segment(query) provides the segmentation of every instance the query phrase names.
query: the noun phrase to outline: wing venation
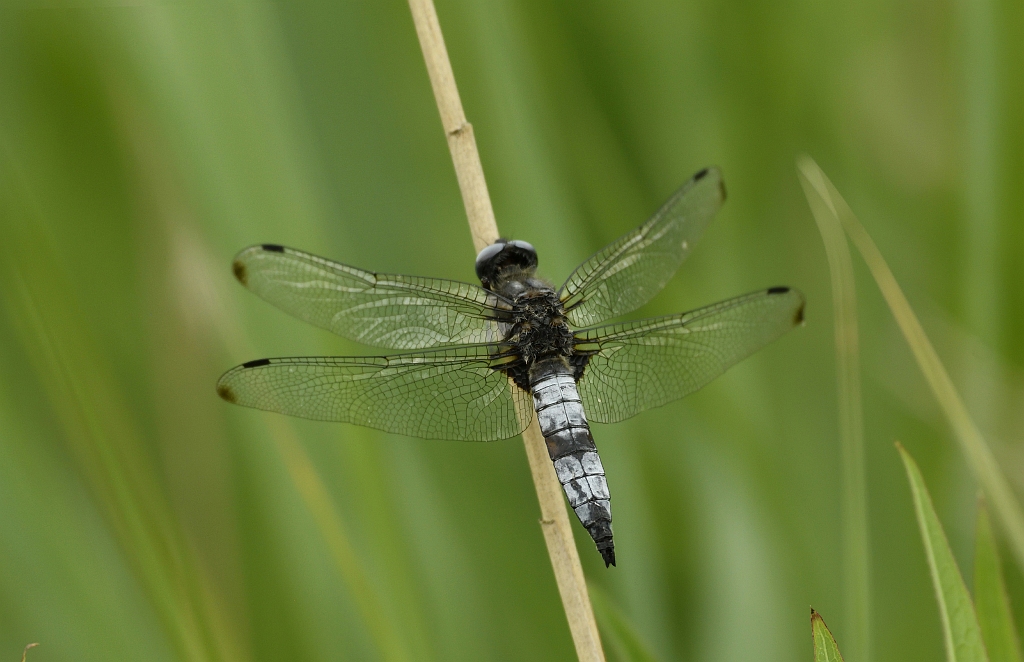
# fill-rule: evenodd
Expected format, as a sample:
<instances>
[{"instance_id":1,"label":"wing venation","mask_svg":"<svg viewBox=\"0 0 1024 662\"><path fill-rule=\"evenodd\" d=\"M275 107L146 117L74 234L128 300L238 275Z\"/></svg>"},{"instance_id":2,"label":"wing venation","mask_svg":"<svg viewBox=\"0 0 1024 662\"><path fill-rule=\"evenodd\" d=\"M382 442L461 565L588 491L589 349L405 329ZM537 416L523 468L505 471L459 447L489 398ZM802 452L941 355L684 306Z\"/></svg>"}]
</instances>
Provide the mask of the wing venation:
<instances>
[{"instance_id":1,"label":"wing venation","mask_svg":"<svg viewBox=\"0 0 1024 662\"><path fill-rule=\"evenodd\" d=\"M263 359L238 366L225 373L217 383L217 392L226 400L241 405L310 419L352 423L394 433L423 438L474 441L490 441L511 437L523 431L533 417L530 396L513 385L503 373L495 369L505 357L504 349L495 345L466 345L384 357L316 357Z\"/></svg>"},{"instance_id":2,"label":"wing venation","mask_svg":"<svg viewBox=\"0 0 1024 662\"><path fill-rule=\"evenodd\" d=\"M607 246L583 263L573 272L558 292L573 325L586 327L627 313L643 305L662 289L688 255L724 200L725 193L720 171L716 168L708 168L697 173L685 184L645 223Z\"/></svg>"},{"instance_id":3,"label":"wing venation","mask_svg":"<svg viewBox=\"0 0 1024 662\"><path fill-rule=\"evenodd\" d=\"M237 255L232 269L240 282L263 299L298 318L354 341L369 345L394 349L423 349L447 344L496 342L502 340L498 327L503 300L476 285L454 281L369 272L290 248L270 244L248 247Z\"/></svg>"},{"instance_id":4,"label":"wing venation","mask_svg":"<svg viewBox=\"0 0 1024 662\"><path fill-rule=\"evenodd\" d=\"M804 298L799 291L787 288L773 288L742 296L687 313L641 321L597 327L576 332L576 350L584 354L592 353L578 386L588 417L596 422L609 423L626 419L644 410L663 405L698 390L735 364L803 322Z\"/></svg>"}]
</instances>

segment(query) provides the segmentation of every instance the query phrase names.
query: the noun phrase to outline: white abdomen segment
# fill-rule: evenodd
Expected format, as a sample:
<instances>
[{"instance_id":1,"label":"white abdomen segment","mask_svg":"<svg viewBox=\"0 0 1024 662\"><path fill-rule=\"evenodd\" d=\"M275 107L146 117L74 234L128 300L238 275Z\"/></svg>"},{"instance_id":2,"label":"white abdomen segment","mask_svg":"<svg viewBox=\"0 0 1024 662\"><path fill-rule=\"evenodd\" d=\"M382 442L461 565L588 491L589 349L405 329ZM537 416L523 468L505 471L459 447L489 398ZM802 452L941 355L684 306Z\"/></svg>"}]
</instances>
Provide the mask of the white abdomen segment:
<instances>
[{"instance_id":1,"label":"white abdomen segment","mask_svg":"<svg viewBox=\"0 0 1024 662\"><path fill-rule=\"evenodd\" d=\"M549 362L531 369L531 388L540 428L543 435L559 481L571 506L584 526L592 536L607 565L614 565L615 561L612 537L610 497L604 470L586 419L584 409L570 368L562 362Z\"/></svg>"}]
</instances>

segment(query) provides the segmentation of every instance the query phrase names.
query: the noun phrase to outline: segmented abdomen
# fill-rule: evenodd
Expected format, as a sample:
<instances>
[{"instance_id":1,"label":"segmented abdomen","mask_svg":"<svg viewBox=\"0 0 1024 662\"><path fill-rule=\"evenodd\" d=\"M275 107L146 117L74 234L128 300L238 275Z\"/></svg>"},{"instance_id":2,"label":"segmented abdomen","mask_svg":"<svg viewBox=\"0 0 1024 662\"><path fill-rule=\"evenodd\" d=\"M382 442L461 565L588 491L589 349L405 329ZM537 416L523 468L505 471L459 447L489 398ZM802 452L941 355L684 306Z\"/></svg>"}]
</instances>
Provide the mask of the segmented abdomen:
<instances>
[{"instance_id":1,"label":"segmented abdomen","mask_svg":"<svg viewBox=\"0 0 1024 662\"><path fill-rule=\"evenodd\" d=\"M561 362L553 362L547 365L535 366L531 373L531 387L540 428L543 435L558 478L569 501L581 522L591 535L607 565L614 565L615 561L611 527L610 496L603 467L587 422L583 406L570 368Z\"/></svg>"}]
</instances>

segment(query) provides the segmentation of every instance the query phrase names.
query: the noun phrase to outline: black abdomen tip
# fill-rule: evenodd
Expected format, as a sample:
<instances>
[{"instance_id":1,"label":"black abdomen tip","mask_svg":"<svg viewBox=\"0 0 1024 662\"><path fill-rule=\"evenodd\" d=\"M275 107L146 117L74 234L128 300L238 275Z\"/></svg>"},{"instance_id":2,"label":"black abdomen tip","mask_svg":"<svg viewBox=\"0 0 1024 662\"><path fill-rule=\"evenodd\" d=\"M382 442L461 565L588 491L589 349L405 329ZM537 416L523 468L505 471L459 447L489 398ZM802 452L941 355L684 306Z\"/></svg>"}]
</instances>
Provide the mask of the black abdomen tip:
<instances>
[{"instance_id":1,"label":"black abdomen tip","mask_svg":"<svg viewBox=\"0 0 1024 662\"><path fill-rule=\"evenodd\" d=\"M273 244L262 244L261 246L263 250L272 252L276 252L283 253L285 248L281 245Z\"/></svg>"},{"instance_id":2,"label":"black abdomen tip","mask_svg":"<svg viewBox=\"0 0 1024 662\"><path fill-rule=\"evenodd\" d=\"M616 565L615 558L614 546L612 542L608 540L607 547L603 548L599 545L598 549L607 567L605 568Z\"/></svg>"}]
</instances>

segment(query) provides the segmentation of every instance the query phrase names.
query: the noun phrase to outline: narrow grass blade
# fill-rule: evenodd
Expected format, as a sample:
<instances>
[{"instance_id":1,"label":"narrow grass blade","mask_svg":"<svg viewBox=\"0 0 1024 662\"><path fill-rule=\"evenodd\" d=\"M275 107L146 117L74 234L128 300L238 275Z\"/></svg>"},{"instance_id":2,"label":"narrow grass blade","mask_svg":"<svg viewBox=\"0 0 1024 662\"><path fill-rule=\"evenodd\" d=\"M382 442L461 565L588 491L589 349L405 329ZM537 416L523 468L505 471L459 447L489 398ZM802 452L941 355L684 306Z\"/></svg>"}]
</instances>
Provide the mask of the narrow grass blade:
<instances>
[{"instance_id":1,"label":"narrow grass blade","mask_svg":"<svg viewBox=\"0 0 1024 662\"><path fill-rule=\"evenodd\" d=\"M317 469L303 448L290 424L277 418L269 421L268 425L290 477L321 532L339 574L355 601L366 626L383 659L392 662L417 659L407 648L406 637L399 634L399 629L389 617L354 548L342 519ZM420 651L421 659L429 659L425 651Z\"/></svg>"},{"instance_id":2,"label":"narrow grass blade","mask_svg":"<svg viewBox=\"0 0 1024 662\"><path fill-rule=\"evenodd\" d=\"M1015 627L1001 567L1001 563L986 506L983 500L979 500L979 505L976 534L974 577L974 596L978 619L986 648L991 662L1022 662L1022 657L1018 635Z\"/></svg>"},{"instance_id":3,"label":"narrow grass blade","mask_svg":"<svg viewBox=\"0 0 1024 662\"><path fill-rule=\"evenodd\" d=\"M842 521L843 541L843 574L845 609L849 638L847 650L852 660L870 660L870 590L869 547L861 390L856 292L851 257L845 234L833 208L828 205L828 200L816 194L816 186L807 178L814 175L800 171L800 178L825 247L830 271L834 318L840 435L843 463Z\"/></svg>"},{"instance_id":4,"label":"narrow grass blade","mask_svg":"<svg viewBox=\"0 0 1024 662\"><path fill-rule=\"evenodd\" d=\"M843 662L843 658L840 653L836 642L821 616L812 608L811 615L812 636L815 662Z\"/></svg>"},{"instance_id":5,"label":"narrow grass blade","mask_svg":"<svg viewBox=\"0 0 1024 662\"><path fill-rule=\"evenodd\" d=\"M318 470L301 443L289 418L269 415L266 419L268 433L276 446L295 488L319 529L340 577L355 603L365 626L383 661L398 662L414 659L406 636L385 607L385 597L371 579L352 542L349 531ZM219 265L198 239L187 234L184 229L175 229L175 274L171 277L181 288L180 299L189 303L197 313L197 322L207 327L210 336L215 337L232 357L250 357L257 354L247 332L238 318L239 314L231 305L224 281L214 277Z\"/></svg>"},{"instance_id":6,"label":"narrow grass blade","mask_svg":"<svg viewBox=\"0 0 1024 662\"><path fill-rule=\"evenodd\" d=\"M992 453L971 417L913 310L876 245L838 192L813 160L805 156L798 161L799 170L812 185L815 194L823 200L830 211L841 223L868 266L904 336L926 380L939 403L968 461L969 465L995 512L997 520L1006 534L1019 567L1024 571L1024 513Z\"/></svg>"},{"instance_id":7,"label":"narrow grass blade","mask_svg":"<svg viewBox=\"0 0 1024 662\"><path fill-rule=\"evenodd\" d=\"M913 497L917 517L938 603L942 622L948 662L986 662L988 658L983 642L981 631L972 601L955 560L919 469L913 459L898 442L897 447L904 462Z\"/></svg>"},{"instance_id":8,"label":"narrow grass blade","mask_svg":"<svg viewBox=\"0 0 1024 662\"><path fill-rule=\"evenodd\" d=\"M158 471L148 454L147 441L123 389L124 384L115 377L112 362L91 335L92 328L80 308L61 260L48 237L47 224L31 188L4 146L0 143L0 181L8 204L0 215L0 226L10 254L0 264L0 305L16 323L22 351L27 356L48 399L47 406L75 460L78 470L104 515L126 559L158 615L178 659L204 661L238 660L244 657L237 634L222 611L210 581L190 549L166 494Z\"/></svg>"},{"instance_id":9,"label":"narrow grass blade","mask_svg":"<svg viewBox=\"0 0 1024 662\"><path fill-rule=\"evenodd\" d=\"M588 589L601 635L605 644L612 650L615 659L621 662L657 662L658 659L639 635L630 621L613 603L605 591L593 584L589 584Z\"/></svg>"}]
</instances>

